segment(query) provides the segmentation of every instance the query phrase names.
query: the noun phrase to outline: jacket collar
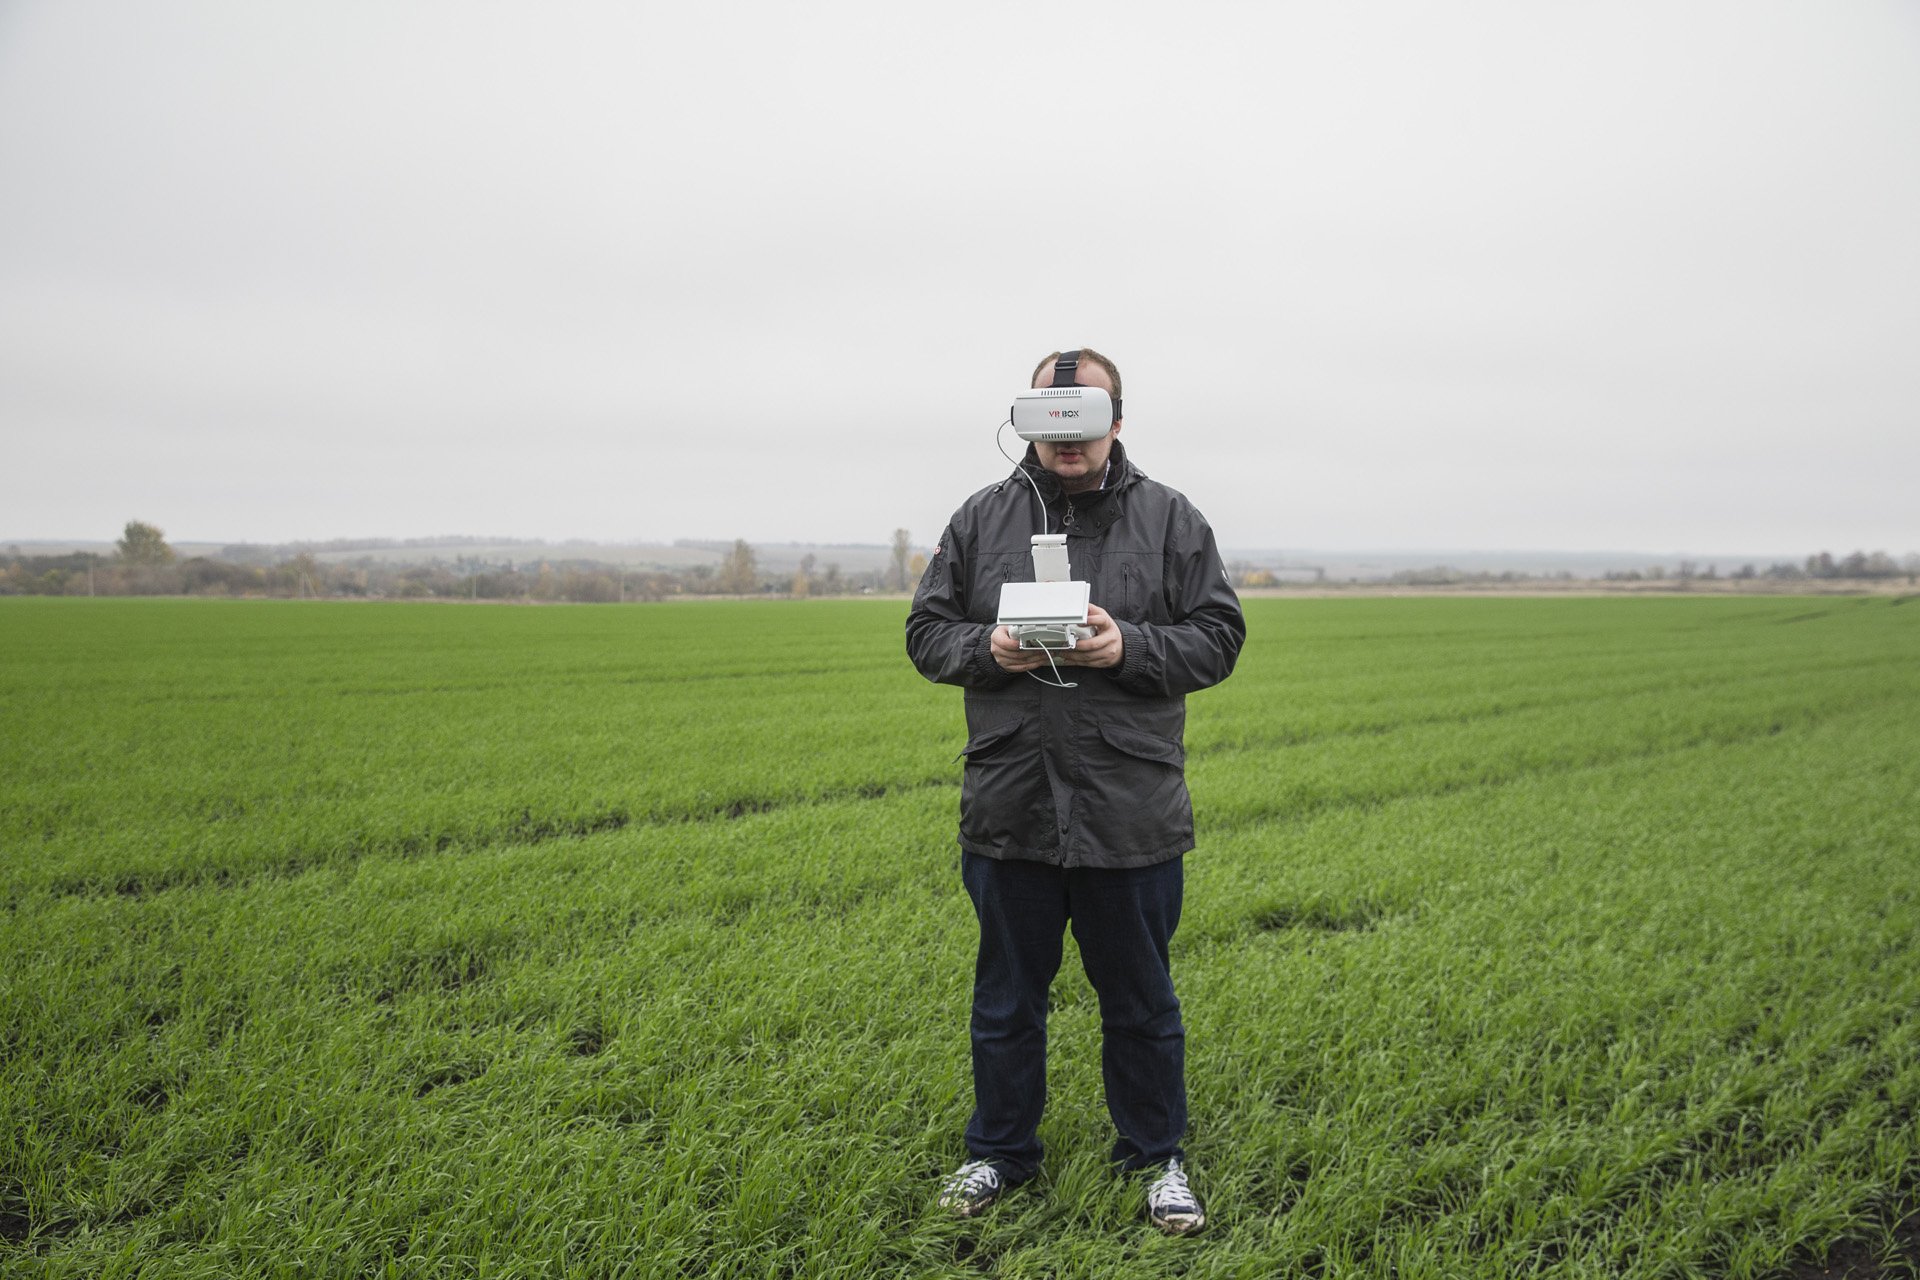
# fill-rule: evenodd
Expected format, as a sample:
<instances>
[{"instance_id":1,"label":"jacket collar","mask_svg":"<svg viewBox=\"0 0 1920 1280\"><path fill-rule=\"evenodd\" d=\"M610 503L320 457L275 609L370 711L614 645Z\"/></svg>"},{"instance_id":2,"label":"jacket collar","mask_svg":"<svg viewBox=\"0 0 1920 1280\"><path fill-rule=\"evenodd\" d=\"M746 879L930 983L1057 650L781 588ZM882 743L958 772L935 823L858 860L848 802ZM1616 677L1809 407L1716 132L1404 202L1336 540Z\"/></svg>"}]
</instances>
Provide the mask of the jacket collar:
<instances>
[{"instance_id":1,"label":"jacket collar","mask_svg":"<svg viewBox=\"0 0 1920 1280\"><path fill-rule=\"evenodd\" d=\"M1074 517L1067 529L1070 534L1091 536L1103 531L1121 514L1120 494L1146 476L1128 459L1124 444L1116 439L1112 446L1106 483L1102 489L1074 495L1080 501L1072 504ZM1024 488L1027 480L1020 478L1022 473L1032 478L1050 511L1061 512L1068 501L1058 478L1039 464L1036 450L1031 443L1010 481Z\"/></svg>"}]
</instances>

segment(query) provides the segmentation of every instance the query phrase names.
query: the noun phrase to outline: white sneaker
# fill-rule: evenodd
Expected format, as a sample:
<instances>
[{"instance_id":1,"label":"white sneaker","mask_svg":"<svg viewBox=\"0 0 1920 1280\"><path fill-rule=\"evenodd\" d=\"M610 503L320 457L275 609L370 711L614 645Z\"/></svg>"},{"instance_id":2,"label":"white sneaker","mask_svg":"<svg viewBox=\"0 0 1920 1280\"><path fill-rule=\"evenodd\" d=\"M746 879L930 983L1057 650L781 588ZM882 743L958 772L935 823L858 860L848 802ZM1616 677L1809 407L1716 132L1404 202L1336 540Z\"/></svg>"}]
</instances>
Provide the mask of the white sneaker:
<instances>
[{"instance_id":1,"label":"white sneaker","mask_svg":"<svg viewBox=\"0 0 1920 1280\"><path fill-rule=\"evenodd\" d=\"M1153 1225L1167 1235L1180 1236L1199 1230L1205 1224L1205 1216L1198 1198L1189 1187L1187 1176L1178 1159L1170 1159L1165 1169L1148 1188L1148 1215Z\"/></svg>"},{"instance_id":2,"label":"white sneaker","mask_svg":"<svg viewBox=\"0 0 1920 1280\"><path fill-rule=\"evenodd\" d=\"M981 1213L999 1198L1005 1188L1004 1180L998 1171L987 1161L974 1160L963 1164L952 1174L942 1188L937 1205L961 1217L972 1217Z\"/></svg>"}]
</instances>

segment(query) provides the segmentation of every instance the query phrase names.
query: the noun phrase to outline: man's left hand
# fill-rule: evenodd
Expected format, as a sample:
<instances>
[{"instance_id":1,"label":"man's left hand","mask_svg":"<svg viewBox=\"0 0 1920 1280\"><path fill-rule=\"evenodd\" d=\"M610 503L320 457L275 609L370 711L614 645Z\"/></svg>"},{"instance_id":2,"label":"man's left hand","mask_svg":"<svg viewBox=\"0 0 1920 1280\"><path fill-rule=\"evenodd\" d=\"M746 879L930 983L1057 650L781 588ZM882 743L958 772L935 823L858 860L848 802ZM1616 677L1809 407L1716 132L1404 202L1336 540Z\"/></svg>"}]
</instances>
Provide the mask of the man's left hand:
<instances>
[{"instance_id":1,"label":"man's left hand","mask_svg":"<svg viewBox=\"0 0 1920 1280\"><path fill-rule=\"evenodd\" d=\"M1100 606L1088 605L1088 623L1093 627L1093 636L1080 640L1074 649L1056 652L1061 665L1101 668L1117 667L1122 661L1124 640L1120 629L1114 619Z\"/></svg>"}]
</instances>

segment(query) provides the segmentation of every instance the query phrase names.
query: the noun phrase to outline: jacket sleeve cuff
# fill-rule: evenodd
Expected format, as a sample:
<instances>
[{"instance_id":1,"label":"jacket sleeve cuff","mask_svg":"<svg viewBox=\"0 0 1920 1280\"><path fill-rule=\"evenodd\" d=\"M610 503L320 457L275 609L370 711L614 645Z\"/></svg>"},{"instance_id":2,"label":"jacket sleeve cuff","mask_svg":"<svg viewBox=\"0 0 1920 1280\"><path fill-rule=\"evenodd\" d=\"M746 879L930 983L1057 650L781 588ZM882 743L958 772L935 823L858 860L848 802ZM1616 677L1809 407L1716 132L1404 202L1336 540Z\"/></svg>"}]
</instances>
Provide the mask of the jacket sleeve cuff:
<instances>
[{"instance_id":1,"label":"jacket sleeve cuff","mask_svg":"<svg viewBox=\"0 0 1920 1280\"><path fill-rule=\"evenodd\" d=\"M1139 625L1130 621L1115 619L1122 638L1122 661L1114 676L1115 681L1123 687L1138 693L1149 694L1153 692L1150 670L1151 665L1147 638Z\"/></svg>"},{"instance_id":2,"label":"jacket sleeve cuff","mask_svg":"<svg viewBox=\"0 0 1920 1280\"><path fill-rule=\"evenodd\" d=\"M990 626L983 626L973 651L972 665L973 683L978 687L990 687L1006 684L1015 675L1006 671L993 658L991 645L994 628Z\"/></svg>"}]
</instances>

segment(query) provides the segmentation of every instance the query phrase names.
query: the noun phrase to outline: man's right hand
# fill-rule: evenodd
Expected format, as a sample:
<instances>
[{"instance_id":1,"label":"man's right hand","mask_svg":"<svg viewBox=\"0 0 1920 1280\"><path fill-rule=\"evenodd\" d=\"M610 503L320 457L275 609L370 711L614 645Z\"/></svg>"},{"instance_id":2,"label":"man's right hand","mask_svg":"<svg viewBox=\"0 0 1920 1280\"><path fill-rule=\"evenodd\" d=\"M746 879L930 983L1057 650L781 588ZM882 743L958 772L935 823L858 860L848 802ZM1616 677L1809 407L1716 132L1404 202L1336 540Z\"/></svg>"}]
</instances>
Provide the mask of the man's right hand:
<instances>
[{"instance_id":1,"label":"man's right hand","mask_svg":"<svg viewBox=\"0 0 1920 1280\"><path fill-rule=\"evenodd\" d=\"M1005 625L994 628L991 639L991 652L996 663L1004 670L1014 673L1027 672L1047 664L1047 656L1042 650L1022 650Z\"/></svg>"}]
</instances>

